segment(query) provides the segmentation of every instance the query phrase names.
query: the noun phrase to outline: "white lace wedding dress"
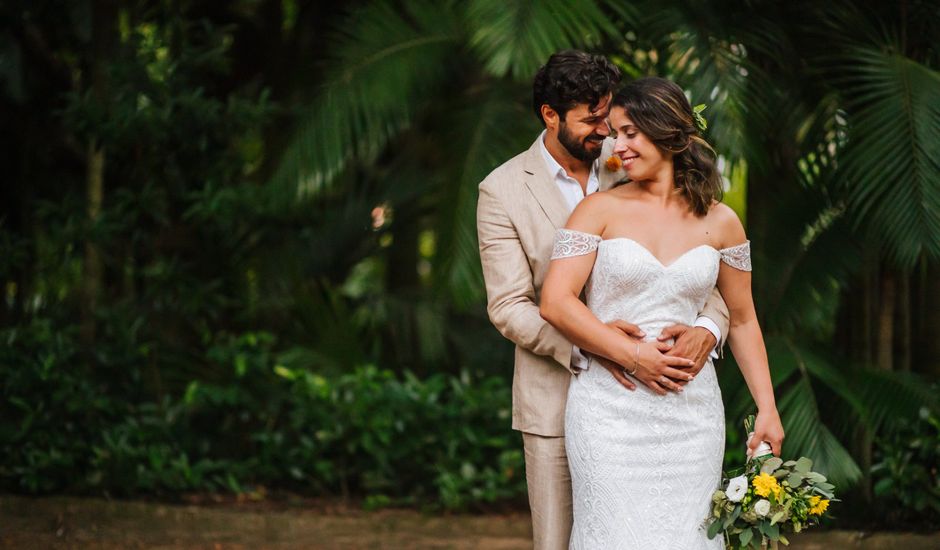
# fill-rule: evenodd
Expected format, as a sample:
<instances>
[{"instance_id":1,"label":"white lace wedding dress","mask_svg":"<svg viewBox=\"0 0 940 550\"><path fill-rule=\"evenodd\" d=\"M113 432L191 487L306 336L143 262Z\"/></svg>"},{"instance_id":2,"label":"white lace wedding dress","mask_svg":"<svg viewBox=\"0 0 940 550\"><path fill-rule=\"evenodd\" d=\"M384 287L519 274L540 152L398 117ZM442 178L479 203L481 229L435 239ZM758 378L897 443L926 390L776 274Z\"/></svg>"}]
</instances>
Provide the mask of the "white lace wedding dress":
<instances>
[{"instance_id":1,"label":"white lace wedding dress","mask_svg":"<svg viewBox=\"0 0 940 550\"><path fill-rule=\"evenodd\" d=\"M725 440L723 403L711 358L700 373L681 392L658 396L640 382L632 393L621 386L606 369L593 362L570 383L566 412L566 447L572 479L574 522L570 543L571 549L688 550L722 550L722 538L709 540L702 526L710 511L711 496L719 484ZM551 258L581 255L597 250L595 265L586 286L587 305L602 322L622 319L639 325L652 341L665 327L677 323L692 325L716 283L720 260L739 269L750 270L749 243L720 251L706 245L693 248L668 265L664 265L639 243L627 238L603 240L597 236L569 230L559 230Z\"/></svg>"}]
</instances>

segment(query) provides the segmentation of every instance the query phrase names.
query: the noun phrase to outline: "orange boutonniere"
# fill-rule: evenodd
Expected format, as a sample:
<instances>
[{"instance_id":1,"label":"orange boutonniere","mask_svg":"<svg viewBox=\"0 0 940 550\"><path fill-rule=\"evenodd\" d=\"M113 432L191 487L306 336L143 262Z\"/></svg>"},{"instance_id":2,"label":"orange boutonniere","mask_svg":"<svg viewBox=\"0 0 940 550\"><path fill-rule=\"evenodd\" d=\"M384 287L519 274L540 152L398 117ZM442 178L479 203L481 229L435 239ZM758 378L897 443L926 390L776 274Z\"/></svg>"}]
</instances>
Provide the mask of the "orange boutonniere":
<instances>
[{"instance_id":1,"label":"orange boutonniere","mask_svg":"<svg viewBox=\"0 0 940 550\"><path fill-rule=\"evenodd\" d=\"M619 156L614 155L605 160L605 166L608 171L612 172L616 172L622 168L622 162Z\"/></svg>"}]
</instances>

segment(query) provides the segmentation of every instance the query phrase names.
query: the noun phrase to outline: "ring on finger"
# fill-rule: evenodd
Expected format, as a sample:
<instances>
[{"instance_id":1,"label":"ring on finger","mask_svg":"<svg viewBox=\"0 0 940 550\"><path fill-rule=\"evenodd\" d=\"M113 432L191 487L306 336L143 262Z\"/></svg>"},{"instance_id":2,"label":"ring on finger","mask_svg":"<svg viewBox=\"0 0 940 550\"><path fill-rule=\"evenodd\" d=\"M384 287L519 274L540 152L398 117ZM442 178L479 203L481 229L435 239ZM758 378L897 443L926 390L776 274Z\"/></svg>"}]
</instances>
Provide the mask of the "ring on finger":
<instances>
[{"instance_id":1,"label":"ring on finger","mask_svg":"<svg viewBox=\"0 0 940 550\"><path fill-rule=\"evenodd\" d=\"M659 381L658 379L659 383L666 385L668 381L667 378L668 377L663 376L660 376Z\"/></svg>"}]
</instances>

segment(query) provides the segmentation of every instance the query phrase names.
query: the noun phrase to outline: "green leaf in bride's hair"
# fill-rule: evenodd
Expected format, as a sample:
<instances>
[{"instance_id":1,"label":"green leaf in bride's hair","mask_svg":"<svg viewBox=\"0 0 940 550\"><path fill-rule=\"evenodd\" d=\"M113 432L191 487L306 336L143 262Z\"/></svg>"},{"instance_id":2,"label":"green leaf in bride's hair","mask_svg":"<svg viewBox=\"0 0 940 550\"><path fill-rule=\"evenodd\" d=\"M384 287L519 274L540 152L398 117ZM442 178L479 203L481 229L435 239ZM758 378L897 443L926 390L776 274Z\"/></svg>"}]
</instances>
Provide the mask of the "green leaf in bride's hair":
<instances>
[{"instance_id":1,"label":"green leaf in bride's hair","mask_svg":"<svg viewBox=\"0 0 940 550\"><path fill-rule=\"evenodd\" d=\"M704 132L707 128L707 120L700 114L707 108L706 104L697 104L693 109L693 117L695 124L699 130L699 131Z\"/></svg>"}]
</instances>

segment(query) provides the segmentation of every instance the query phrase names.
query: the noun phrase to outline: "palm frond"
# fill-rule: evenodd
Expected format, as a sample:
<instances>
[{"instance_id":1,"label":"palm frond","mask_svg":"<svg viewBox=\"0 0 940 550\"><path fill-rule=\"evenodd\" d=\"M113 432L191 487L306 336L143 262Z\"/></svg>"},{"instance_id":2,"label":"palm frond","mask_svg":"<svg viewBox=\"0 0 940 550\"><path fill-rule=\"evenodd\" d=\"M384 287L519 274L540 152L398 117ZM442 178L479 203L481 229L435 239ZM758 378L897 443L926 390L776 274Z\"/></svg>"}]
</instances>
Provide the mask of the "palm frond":
<instances>
[{"instance_id":1,"label":"palm frond","mask_svg":"<svg viewBox=\"0 0 940 550\"><path fill-rule=\"evenodd\" d=\"M792 334L830 334L841 291L862 266L862 251L841 210L835 208L823 210L812 223L805 225L803 231L790 236L796 247L779 248L774 244L773 250L786 252L767 259L773 263L758 271L766 277L776 274L771 294L764 296L762 316L767 320L768 330ZM803 204L820 204L806 200Z\"/></svg>"},{"instance_id":2,"label":"palm frond","mask_svg":"<svg viewBox=\"0 0 940 550\"><path fill-rule=\"evenodd\" d=\"M748 133L749 128L768 128L778 119L781 101L767 71L755 61L761 56L775 58L785 55L786 41L764 13L735 2L716 10L711 5L677 2L664 9L654 2L640 11L646 14L637 32L645 38L658 63L649 69L656 74L673 79L687 90L693 104L704 103L708 105L709 128L707 135L722 155L734 159L748 158L750 162L761 159L763 141Z\"/></svg>"},{"instance_id":3,"label":"palm frond","mask_svg":"<svg viewBox=\"0 0 940 550\"><path fill-rule=\"evenodd\" d=\"M938 400L918 376L853 366L850 370L837 358L816 351L789 338L770 336L767 340L767 347L779 410L786 430L785 453L786 457L808 455L839 487L849 487L860 478L860 470L843 443L833 433L833 428L860 421L871 431L876 432L887 419L916 418L921 406L936 410ZM741 380L741 388L723 384L723 391L729 392L729 417L735 418L747 413L751 404L750 394ZM830 400L838 401L838 406L831 406Z\"/></svg>"},{"instance_id":4,"label":"palm frond","mask_svg":"<svg viewBox=\"0 0 940 550\"><path fill-rule=\"evenodd\" d=\"M363 364L372 358L375 350L368 349L370 343L364 336L364 332L356 318L355 310L351 309L339 290L324 279L317 283L293 286L294 307L290 311L295 331L306 335L313 341L305 350L297 349L290 354L295 366L309 368L314 370L325 369L338 371L351 365Z\"/></svg>"},{"instance_id":5,"label":"palm frond","mask_svg":"<svg viewBox=\"0 0 940 550\"><path fill-rule=\"evenodd\" d=\"M539 132L535 118L526 107L525 98L530 91L529 87L505 82L492 82L467 96L465 103L455 106L452 134L444 140L462 145L458 156L449 164L448 177L444 183L437 205L436 220L437 247L435 262L435 281L460 309L482 304L484 293L477 241L475 216L478 185L489 172L508 159L508 155L524 150Z\"/></svg>"},{"instance_id":6,"label":"palm frond","mask_svg":"<svg viewBox=\"0 0 940 550\"><path fill-rule=\"evenodd\" d=\"M556 51L569 48L583 48L592 49L599 46L605 37L616 37L618 31L605 10L592 0L543 0L524 2L506 2L499 0L473 0L468 6L466 12L466 23L471 30L470 45L477 54L490 74L501 77L509 75L519 81L530 81L538 68ZM620 17L627 12L619 10Z\"/></svg>"},{"instance_id":7,"label":"palm frond","mask_svg":"<svg viewBox=\"0 0 940 550\"><path fill-rule=\"evenodd\" d=\"M421 102L433 96L452 72L454 53L459 43L459 26L455 12L448 4L425 1L408 1L403 11L389 1L367 4L351 15L332 39L335 43L334 57L330 60L327 81L283 156L271 182L278 196L291 200L297 197L318 193L353 157L365 163L373 160L391 138L410 124Z\"/></svg>"},{"instance_id":8,"label":"palm frond","mask_svg":"<svg viewBox=\"0 0 940 550\"><path fill-rule=\"evenodd\" d=\"M839 172L847 197L851 216L857 227L865 226L869 235L883 246L888 257L901 269L911 269L923 254L940 259L940 73L891 51L865 46L856 46L844 52L834 80L846 101L850 130Z\"/></svg>"},{"instance_id":9,"label":"palm frond","mask_svg":"<svg viewBox=\"0 0 940 550\"><path fill-rule=\"evenodd\" d=\"M847 449L832 433L829 427L833 420L820 415L820 397L813 384L821 382L852 409L862 406L860 400L842 380L841 372L820 356L788 339L770 337L767 342L768 355L773 370L781 369L791 374L787 376L774 375L775 390L778 395L778 407L787 435L785 443L787 457L807 456L813 459L817 467L839 487L852 486L861 476L861 471Z\"/></svg>"},{"instance_id":10,"label":"palm frond","mask_svg":"<svg viewBox=\"0 0 940 550\"><path fill-rule=\"evenodd\" d=\"M852 382L859 397L866 406L868 427L873 431L878 431L888 421L894 419L917 419L920 409L924 407L937 413L940 404L935 393L922 377L909 373L868 368L853 369Z\"/></svg>"},{"instance_id":11,"label":"palm frond","mask_svg":"<svg viewBox=\"0 0 940 550\"><path fill-rule=\"evenodd\" d=\"M861 470L847 449L843 446L822 421L810 380L802 378L782 396L778 406L787 435L785 442L786 457L806 456L812 458L816 469L825 475L840 489L851 486L861 477Z\"/></svg>"}]
</instances>

